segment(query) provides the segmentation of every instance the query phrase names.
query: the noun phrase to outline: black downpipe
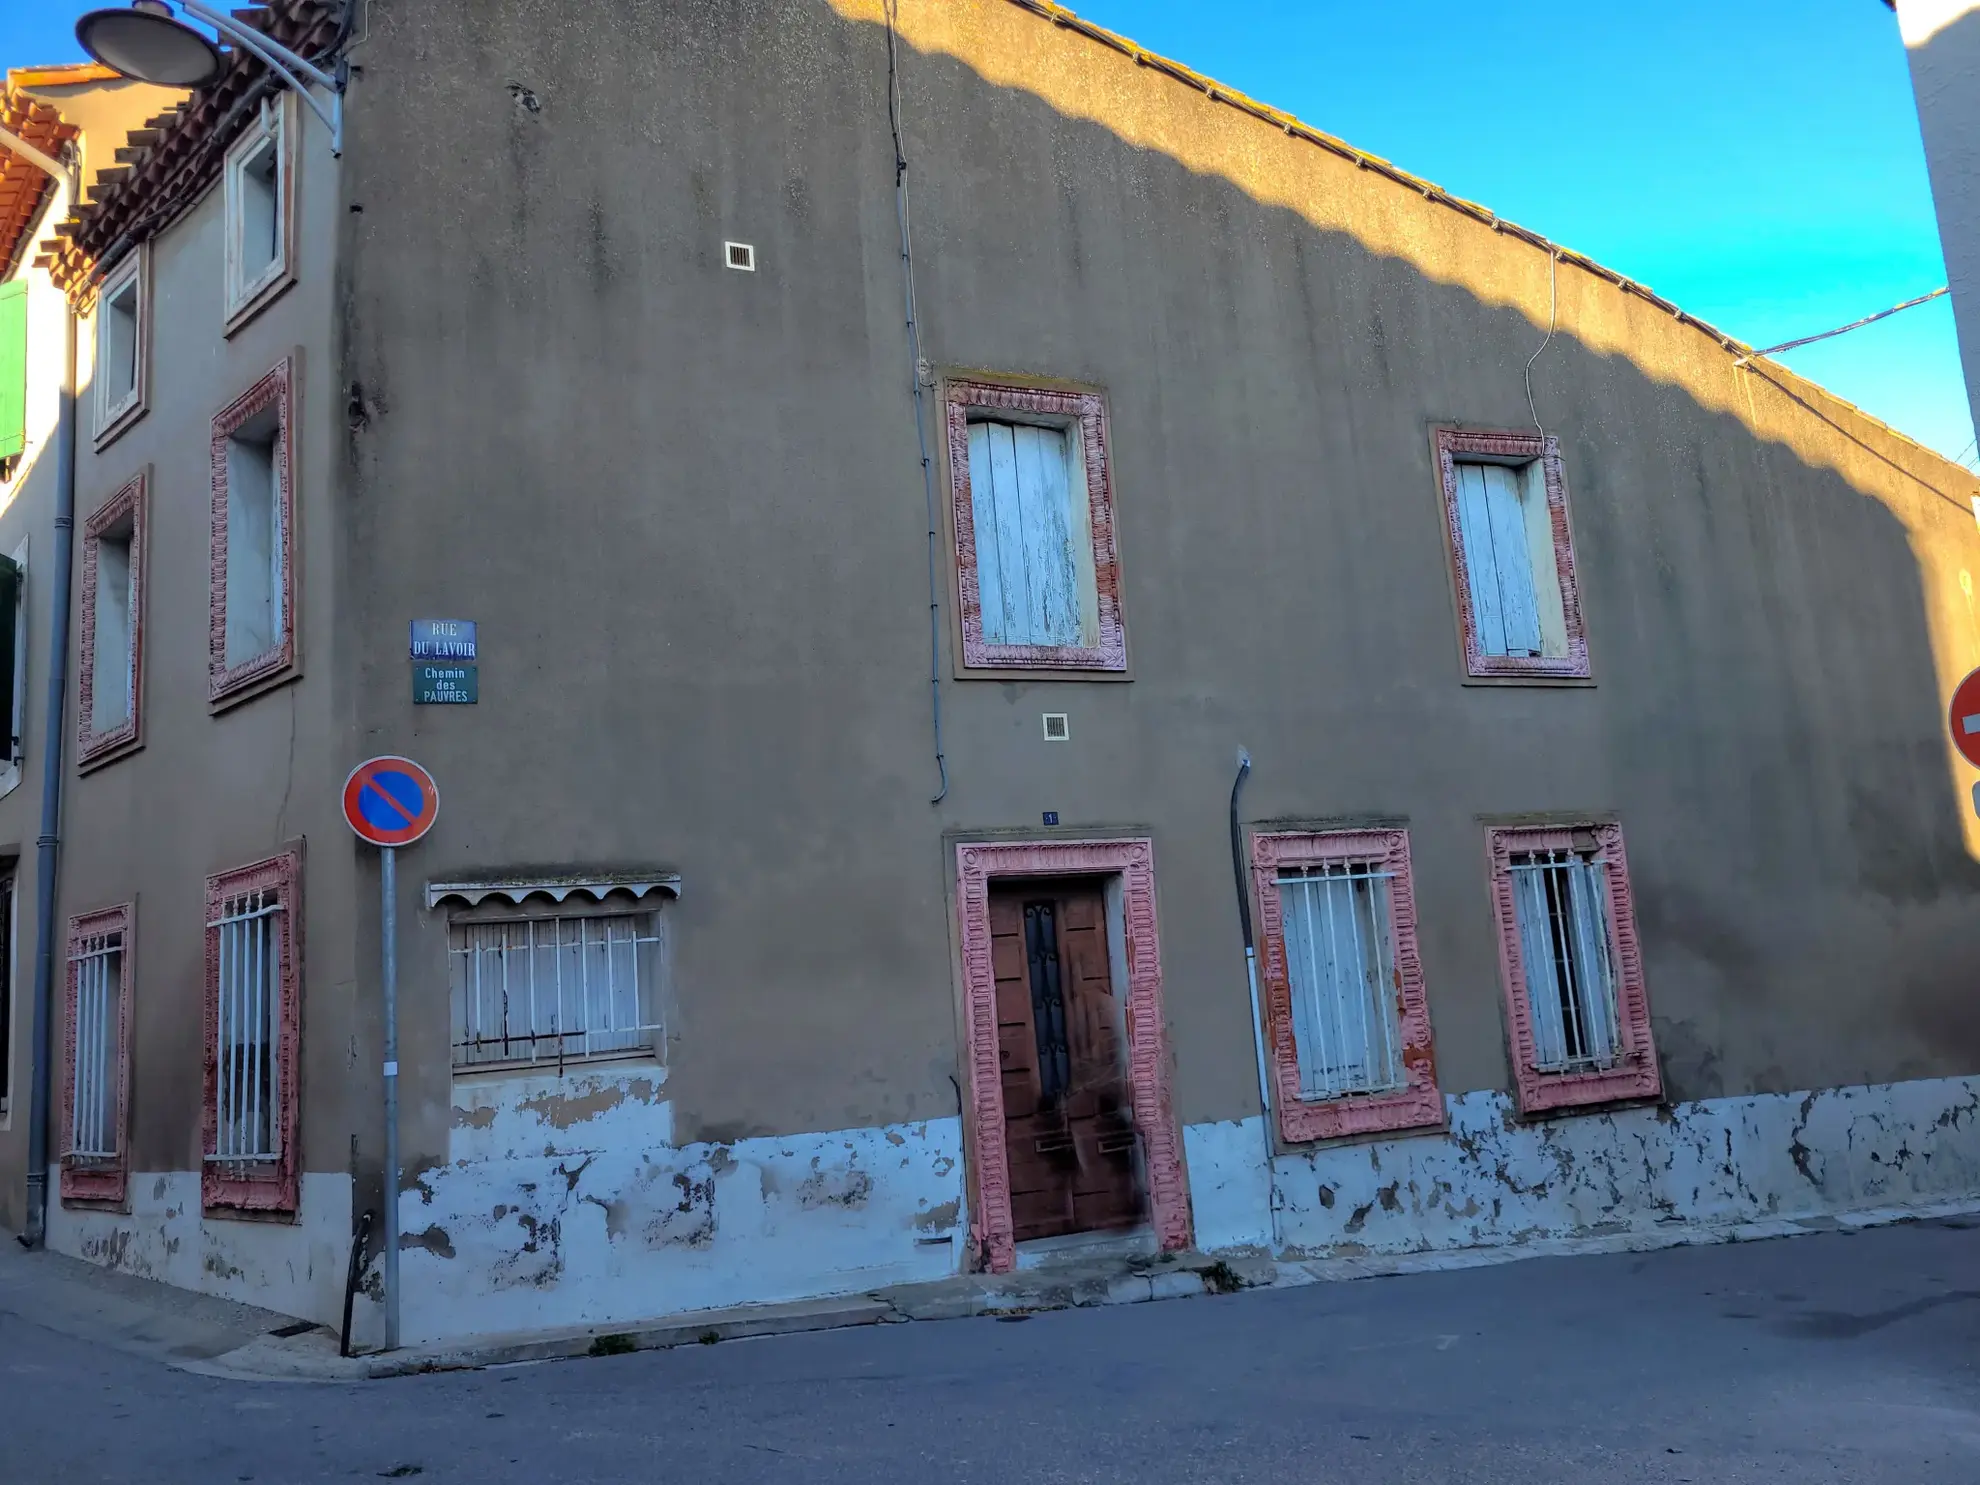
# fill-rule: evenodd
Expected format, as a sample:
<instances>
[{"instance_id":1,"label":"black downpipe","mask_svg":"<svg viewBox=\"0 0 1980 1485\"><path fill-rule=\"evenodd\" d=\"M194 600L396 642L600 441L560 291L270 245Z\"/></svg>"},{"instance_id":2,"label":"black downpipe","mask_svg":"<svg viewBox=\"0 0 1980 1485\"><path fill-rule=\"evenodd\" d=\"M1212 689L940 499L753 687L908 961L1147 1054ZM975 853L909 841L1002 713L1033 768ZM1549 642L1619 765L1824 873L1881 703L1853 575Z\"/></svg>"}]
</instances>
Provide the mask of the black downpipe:
<instances>
[{"instance_id":1,"label":"black downpipe","mask_svg":"<svg viewBox=\"0 0 1980 1485\"><path fill-rule=\"evenodd\" d=\"M1255 961L1254 934L1243 860L1242 834L1239 818L1239 796L1252 766L1248 752L1241 748L1238 754L1239 768L1232 788L1229 810L1229 824L1232 861L1244 944L1248 962Z\"/></svg>"},{"instance_id":2,"label":"black downpipe","mask_svg":"<svg viewBox=\"0 0 1980 1485\"><path fill-rule=\"evenodd\" d=\"M360 1213L352 1242L347 1271L347 1282L343 1300L340 1346L340 1355L347 1358L351 1355L351 1330L354 1299L363 1268L364 1255L372 1224L372 1213L368 1210Z\"/></svg>"},{"instance_id":3,"label":"black downpipe","mask_svg":"<svg viewBox=\"0 0 1980 1485\"><path fill-rule=\"evenodd\" d=\"M1239 810L1240 794L1252 768L1248 750L1238 749L1238 770L1230 795L1229 822L1233 870L1244 943L1248 993L1253 1032L1268 1190L1269 1219L1274 1253L1280 1251L1279 1214L1282 1200L1276 1177L1271 1077L1265 1050L1265 1037L1259 993L1253 920L1251 914Z\"/></svg>"}]
</instances>

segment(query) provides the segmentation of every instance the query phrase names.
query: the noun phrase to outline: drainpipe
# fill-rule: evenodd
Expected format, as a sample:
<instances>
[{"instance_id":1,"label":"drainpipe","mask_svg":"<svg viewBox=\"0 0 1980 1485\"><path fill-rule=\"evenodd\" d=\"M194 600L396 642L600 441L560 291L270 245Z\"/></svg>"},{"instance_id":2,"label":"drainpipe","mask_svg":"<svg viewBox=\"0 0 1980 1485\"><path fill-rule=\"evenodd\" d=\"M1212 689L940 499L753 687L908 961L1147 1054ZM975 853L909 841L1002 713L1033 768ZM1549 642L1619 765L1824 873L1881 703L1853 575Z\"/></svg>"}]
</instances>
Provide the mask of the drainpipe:
<instances>
[{"instance_id":1,"label":"drainpipe","mask_svg":"<svg viewBox=\"0 0 1980 1485\"><path fill-rule=\"evenodd\" d=\"M73 521L75 505L77 344L76 313L64 295L63 374L59 390L56 459L57 502L54 529L52 616L44 746L41 822L36 844L37 938L31 1024L32 1069L25 1225L19 1240L29 1249L42 1246L46 1233L51 1065L49 1046L57 904L56 879L63 759L66 668L70 621ZM66 189L71 210L78 201L79 174L71 145L69 164L58 162L9 132L0 129L0 147L32 163Z\"/></svg>"},{"instance_id":2,"label":"drainpipe","mask_svg":"<svg viewBox=\"0 0 1980 1485\"><path fill-rule=\"evenodd\" d=\"M1273 1254L1276 1258L1282 1247L1279 1217L1281 1198L1276 1176L1271 1087L1258 985L1255 945L1239 817L1239 795L1252 767L1247 749L1238 749L1238 770L1232 789L1229 816L1233 866L1244 944L1250 1007L1261 1106L1265 1167L1268 1180L1268 1206Z\"/></svg>"}]
</instances>

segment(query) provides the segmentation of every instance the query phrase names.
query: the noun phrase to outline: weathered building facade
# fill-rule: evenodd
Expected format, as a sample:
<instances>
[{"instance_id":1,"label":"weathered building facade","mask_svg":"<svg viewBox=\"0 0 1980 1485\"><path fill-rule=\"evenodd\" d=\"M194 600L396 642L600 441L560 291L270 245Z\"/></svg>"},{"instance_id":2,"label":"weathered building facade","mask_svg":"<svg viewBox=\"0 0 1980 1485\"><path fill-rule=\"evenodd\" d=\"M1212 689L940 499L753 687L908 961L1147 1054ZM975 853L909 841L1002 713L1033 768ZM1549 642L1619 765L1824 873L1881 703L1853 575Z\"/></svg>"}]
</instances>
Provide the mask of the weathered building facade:
<instances>
[{"instance_id":1,"label":"weathered building facade","mask_svg":"<svg viewBox=\"0 0 1980 1485\"><path fill-rule=\"evenodd\" d=\"M1561 1241L1672 1241L1779 1219L1980 1201L1980 1024L1972 1016L1980 842L1943 702L1980 654L1973 478L1599 266L1041 2L801 0L622 7L371 3L361 32L294 0L276 22L356 63L341 160L301 114L197 98L48 265L89 306L138 250L153 287L150 409L79 462L78 523L140 482L142 709L77 727L59 896L73 966L118 931L129 1071L116 1159L70 1155L50 1242L130 1269L331 1320L353 1216L379 1200L378 864L337 819L344 774L371 753L415 756L440 780L440 823L398 866L404 1338L582 1325L1148 1247L1381 1255ZM415 705L407 625L438 616L477 624L474 705ZM258 129L283 129L281 261L235 273ZM215 155L203 196L151 160ZM193 197L147 239L144 191ZM57 1042L91 983L72 967Z\"/></svg>"}]
</instances>

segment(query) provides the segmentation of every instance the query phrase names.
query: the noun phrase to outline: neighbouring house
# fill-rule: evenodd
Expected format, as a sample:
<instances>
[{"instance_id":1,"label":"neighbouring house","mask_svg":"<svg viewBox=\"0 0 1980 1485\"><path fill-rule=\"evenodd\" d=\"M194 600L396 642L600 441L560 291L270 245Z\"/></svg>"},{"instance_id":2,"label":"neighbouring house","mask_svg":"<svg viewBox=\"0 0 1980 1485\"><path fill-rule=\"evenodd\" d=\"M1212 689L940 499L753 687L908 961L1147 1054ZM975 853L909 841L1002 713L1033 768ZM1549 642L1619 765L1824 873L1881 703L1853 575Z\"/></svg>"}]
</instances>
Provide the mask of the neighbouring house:
<instances>
[{"instance_id":1,"label":"neighbouring house","mask_svg":"<svg viewBox=\"0 0 1980 1485\"><path fill-rule=\"evenodd\" d=\"M355 1219L383 1201L379 859L340 819L346 774L371 754L413 756L440 781L439 824L397 860L403 1339L592 1324L1153 1248L1330 1256L1707 1239L1794 1219L1980 1204L1980 833L1944 710L1979 657L1977 479L1601 265L1040 0L369 3L278 0L257 22L308 53L348 56L345 151L250 59L129 137L125 172L32 230L30 294L67 294L85 345L54 1016L57 1193L47 1241L126 1270L334 1322ZM27 1152L14 1118L0 1215L15 1220ZM13 1088L33 1058L14 996ZM30 436L52 416L35 373Z\"/></svg>"},{"instance_id":2,"label":"neighbouring house","mask_svg":"<svg viewBox=\"0 0 1980 1485\"><path fill-rule=\"evenodd\" d=\"M1947 270L1966 383L1976 426L1980 426L1980 0L1884 0L1896 13L1908 60Z\"/></svg>"}]
</instances>

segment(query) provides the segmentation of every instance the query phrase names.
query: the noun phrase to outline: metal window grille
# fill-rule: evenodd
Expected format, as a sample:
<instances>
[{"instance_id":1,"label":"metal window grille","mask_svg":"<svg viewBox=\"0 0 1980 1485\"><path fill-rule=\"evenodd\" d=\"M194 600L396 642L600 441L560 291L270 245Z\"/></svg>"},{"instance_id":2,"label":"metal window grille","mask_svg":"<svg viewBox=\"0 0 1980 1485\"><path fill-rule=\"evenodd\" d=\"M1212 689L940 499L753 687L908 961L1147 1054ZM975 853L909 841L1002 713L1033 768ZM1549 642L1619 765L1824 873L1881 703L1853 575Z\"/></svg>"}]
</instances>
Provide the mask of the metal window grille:
<instances>
[{"instance_id":1,"label":"metal window grille","mask_svg":"<svg viewBox=\"0 0 1980 1485\"><path fill-rule=\"evenodd\" d=\"M1394 874L1371 863L1336 862L1283 871L1277 879L1289 976L1301 1099L1315 1100L1388 1091L1405 1086L1397 1011L1397 979L1391 913L1391 884Z\"/></svg>"},{"instance_id":2,"label":"metal window grille","mask_svg":"<svg viewBox=\"0 0 1980 1485\"><path fill-rule=\"evenodd\" d=\"M71 1072L71 1152L76 1159L87 1161L108 1161L117 1158L120 1133L118 1120L121 1009L124 945L122 930L88 936L73 959L74 991L74 1044Z\"/></svg>"},{"instance_id":3,"label":"metal window grille","mask_svg":"<svg viewBox=\"0 0 1980 1485\"><path fill-rule=\"evenodd\" d=\"M263 889L224 898L220 917L208 926L218 930L216 1050L218 1068L215 1147L208 1159L226 1163L265 1163L280 1158L280 1118L279 1019L284 902L276 889Z\"/></svg>"},{"instance_id":4,"label":"metal window grille","mask_svg":"<svg viewBox=\"0 0 1980 1485\"><path fill-rule=\"evenodd\" d=\"M1599 852L1555 849L1512 856L1509 863L1519 926L1521 954L1533 1024L1537 1071L1555 1072L1598 1070L1615 1065L1621 1050L1615 974L1610 949L1608 862Z\"/></svg>"},{"instance_id":5,"label":"metal window grille","mask_svg":"<svg viewBox=\"0 0 1980 1485\"><path fill-rule=\"evenodd\" d=\"M453 1062L457 1066L512 1062L541 1063L642 1051L665 1046L659 992L660 939L655 914L640 914L455 922L450 929L450 972L453 1026Z\"/></svg>"}]
</instances>

